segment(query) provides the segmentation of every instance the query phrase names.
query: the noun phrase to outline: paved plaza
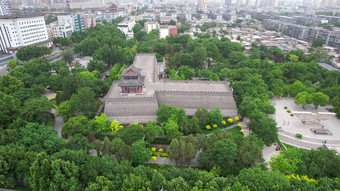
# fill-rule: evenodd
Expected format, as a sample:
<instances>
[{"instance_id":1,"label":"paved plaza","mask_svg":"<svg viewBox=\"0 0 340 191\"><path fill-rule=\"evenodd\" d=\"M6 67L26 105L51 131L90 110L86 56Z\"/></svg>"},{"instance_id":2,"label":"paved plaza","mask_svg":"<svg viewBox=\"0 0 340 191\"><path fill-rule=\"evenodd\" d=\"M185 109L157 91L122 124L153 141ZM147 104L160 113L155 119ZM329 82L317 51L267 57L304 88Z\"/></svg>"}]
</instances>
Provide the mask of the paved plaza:
<instances>
[{"instance_id":1,"label":"paved plaza","mask_svg":"<svg viewBox=\"0 0 340 191\"><path fill-rule=\"evenodd\" d=\"M311 149L315 149L319 147L327 147L333 149L340 153L340 121L334 114L327 111L326 108L332 108L332 106L328 105L325 107L318 107L316 110L313 105L307 105L306 110L300 105L296 105L293 98L283 98L281 99L277 98L272 100L272 102L276 109L276 113L272 117L276 120L279 131L279 139L283 142L300 148ZM325 135L323 134L317 134L313 131L316 130L326 131L330 134ZM290 109L294 116L289 116L291 115L286 111ZM302 138L295 137L297 133L301 134ZM286 105L287 109L283 109Z\"/></svg>"}]
</instances>

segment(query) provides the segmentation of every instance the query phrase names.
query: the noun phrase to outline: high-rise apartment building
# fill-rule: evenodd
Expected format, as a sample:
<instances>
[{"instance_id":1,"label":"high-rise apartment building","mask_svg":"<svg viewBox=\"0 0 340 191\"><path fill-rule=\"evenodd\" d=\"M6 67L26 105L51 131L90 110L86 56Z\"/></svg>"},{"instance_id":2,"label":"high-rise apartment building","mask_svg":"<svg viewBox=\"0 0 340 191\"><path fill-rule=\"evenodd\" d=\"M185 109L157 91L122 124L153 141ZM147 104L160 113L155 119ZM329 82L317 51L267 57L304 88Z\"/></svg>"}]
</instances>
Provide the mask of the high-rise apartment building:
<instances>
[{"instance_id":1,"label":"high-rise apartment building","mask_svg":"<svg viewBox=\"0 0 340 191\"><path fill-rule=\"evenodd\" d=\"M198 9L207 9L207 0L198 0Z\"/></svg>"},{"instance_id":2,"label":"high-rise apartment building","mask_svg":"<svg viewBox=\"0 0 340 191\"><path fill-rule=\"evenodd\" d=\"M3 16L14 15L14 11L10 2L11 1L5 0L0 0L0 15Z\"/></svg>"},{"instance_id":3,"label":"high-rise apartment building","mask_svg":"<svg viewBox=\"0 0 340 191\"><path fill-rule=\"evenodd\" d=\"M61 15L57 17L58 19L58 24L61 25L65 25L65 23L68 23L72 25L73 29L73 31L82 31L86 29L85 26L84 17L81 15Z\"/></svg>"},{"instance_id":4,"label":"high-rise apartment building","mask_svg":"<svg viewBox=\"0 0 340 191\"><path fill-rule=\"evenodd\" d=\"M0 16L0 47L3 52L8 53L12 53L17 51L20 47L24 47L30 45L51 47L53 44L52 39L48 39L48 34L46 28L44 17L43 15L24 15L20 16Z\"/></svg>"}]
</instances>

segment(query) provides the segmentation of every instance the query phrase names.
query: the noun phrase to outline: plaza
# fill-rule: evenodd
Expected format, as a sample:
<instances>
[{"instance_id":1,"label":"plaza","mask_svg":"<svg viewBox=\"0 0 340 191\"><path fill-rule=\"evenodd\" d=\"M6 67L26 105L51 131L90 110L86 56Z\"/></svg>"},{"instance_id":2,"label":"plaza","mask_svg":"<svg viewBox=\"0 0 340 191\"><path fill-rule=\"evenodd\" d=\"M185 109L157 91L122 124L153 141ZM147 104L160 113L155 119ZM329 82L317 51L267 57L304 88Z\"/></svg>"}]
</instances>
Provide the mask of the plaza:
<instances>
[{"instance_id":1,"label":"plaza","mask_svg":"<svg viewBox=\"0 0 340 191\"><path fill-rule=\"evenodd\" d=\"M326 108L332 108L332 106L328 105L324 107L319 106L316 110L312 104L306 106L306 110L300 105L296 105L293 98L283 98L281 99L277 98L272 100L272 102L276 109L276 113L272 117L276 120L278 128L278 136L282 143L286 143L293 146L310 150L311 149L315 149L319 147L326 147L330 149L333 149L340 153L340 120L336 118L335 113L327 111ZM299 138L295 135L300 134L303 136ZM291 110L291 113L288 113L287 110Z\"/></svg>"}]
</instances>

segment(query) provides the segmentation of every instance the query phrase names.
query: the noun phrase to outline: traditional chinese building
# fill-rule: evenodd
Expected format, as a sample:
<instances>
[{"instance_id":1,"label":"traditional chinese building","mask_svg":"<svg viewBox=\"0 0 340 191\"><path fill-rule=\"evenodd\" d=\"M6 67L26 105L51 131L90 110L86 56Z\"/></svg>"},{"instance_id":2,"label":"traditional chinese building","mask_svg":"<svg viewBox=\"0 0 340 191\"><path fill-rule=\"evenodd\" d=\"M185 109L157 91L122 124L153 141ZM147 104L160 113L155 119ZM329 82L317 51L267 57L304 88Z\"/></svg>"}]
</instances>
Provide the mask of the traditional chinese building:
<instances>
[{"instance_id":1,"label":"traditional chinese building","mask_svg":"<svg viewBox=\"0 0 340 191\"><path fill-rule=\"evenodd\" d=\"M144 82L144 78L145 77L141 76L141 69L133 66L132 64L131 66L130 66L122 71L120 83L119 81L118 86L121 87L121 92L119 93L125 94L123 93L132 94L142 94L143 90Z\"/></svg>"},{"instance_id":2,"label":"traditional chinese building","mask_svg":"<svg viewBox=\"0 0 340 191\"><path fill-rule=\"evenodd\" d=\"M196 81L192 80L180 81L174 81L164 78L164 72L165 62L157 62L156 54L137 54L132 65L122 71L120 82L113 82L110 89L104 99L105 105L104 113L108 116L110 120L116 120L123 124L127 124L135 122L144 123L148 121L155 121L157 118L156 113L161 104L166 104L180 108L185 108L186 115L193 116L198 108L202 108L211 109L215 107L220 109L224 117L232 117L237 115L237 110L235 101L231 90L227 81L220 81L216 82L210 81Z\"/></svg>"}]
</instances>

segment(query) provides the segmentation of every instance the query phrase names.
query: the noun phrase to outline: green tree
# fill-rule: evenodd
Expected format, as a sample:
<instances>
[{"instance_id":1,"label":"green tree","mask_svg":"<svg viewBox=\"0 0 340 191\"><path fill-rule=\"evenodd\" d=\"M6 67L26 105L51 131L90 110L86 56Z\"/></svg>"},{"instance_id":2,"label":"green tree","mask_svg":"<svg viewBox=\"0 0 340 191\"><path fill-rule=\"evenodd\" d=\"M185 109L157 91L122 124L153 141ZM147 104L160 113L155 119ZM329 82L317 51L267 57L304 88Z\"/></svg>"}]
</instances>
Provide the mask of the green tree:
<instances>
[{"instance_id":1,"label":"green tree","mask_svg":"<svg viewBox=\"0 0 340 191\"><path fill-rule=\"evenodd\" d=\"M196 154L196 151L195 147L192 143L186 143L185 147L184 150L185 148L184 157L184 161L188 162L188 166L189 166L191 161L195 158Z\"/></svg>"},{"instance_id":2,"label":"green tree","mask_svg":"<svg viewBox=\"0 0 340 191\"><path fill-rule=\"evenodd\" d=\"M187 53L184 53L180 55L179 61L181 66L190 66L192 62L192 58L191 54Z\"/></svg>"},{"instance_id":3,"label":"green tree","mask_svg":"<svg viewBox=\"0 0 340 191\"><path fill-rule=\"evenodd\" d=\"M198 118L199 122L199 123L201 126L205 126L208 123L209 119L209 113L207 109L205 108L197 108L196 113L195 111L195 116Z\"/></svg>"},{"instance_id":4,"label":"green tree","mask_svg":"<svg viewBox=\"0 0 340 191\"><path fill-rule=\"evenodd\" d=\"M73 61L74 60L72 51L68 50L64 51L63 50L62 57L63 61L68 64L71 65Z\"/></svg>"},{"instance_id":5,"label":"green tree","mask_svg":"<svg viewBox=\"0 0 340 191\"><path fill-rule=\"evenodd\" d=\"M222 139L224 140L217 141L217 142L213 144L213 156L212 156L216 164L217 164L222 167L224 167L229 166L231 162L232 162L236 159L237 155L237 146L232 140L228 139Z\"/></svg>"},{"instance_id":6,"label":"green tree","mask_svg":"<svg viewBox=\"0 0 340 191\"><path fill-rule=\"evenodd\" d=\"M204 64L204 62L206 59L207 53L206 49L202 46L200 46L195 48L192 54L192 62L191 67L195 69L202 69Z\"/></svg>"},{"instance_id":7,"label":"green tree","mask_svg":"<svg viewBox=\"0 0 340 191\"><path fill-rule=\"evenodd\" d=\"M82 186L79 181L79 168L73 163L63 161L59 159L57 160L53 158L46 155L46 153L42 153L37 156L36 160L30 169L31 178L30 179L30 185L33 190L70 190L74 191L82 189Z\"/></svg>"},{"instance_id":8,"label":"green tree","mask_svg":"<svg viewBox=\"0 0 340 191\"><path fill-rule=\"evenodd\" d=\"M313 103L315 107L315 109L317 109L319 105L320 106L326 106L326 105L329 101L329 97L321 92L318 92L314 94L313 97Z\"/></svg>"},{"instance_id":9,"label":"green tree","mask_svg":"<svg viewBox=\"0 0 340 191\"><path fill-rule=\"evenodd\" d=\"M112 133L111 125L112 125L111 121L108 118L105 113L101 113L101 115L99 116L95 116L96 129L94 129L98 132L101 132Z\"/></svg>"},{"instance_id":10,"label":"green tree","mask_svg":"<svg viewBox=\"0 0 340 191\"><path fill-rule=\"evenodd\" d=\"M298 80L296 81L292 84L290 85L288 89L288 93L293 97L295 97L298 93L303 92L306 88L306 86L300 81Z\"/></svg>"},{"instance_id":11,"label":"green tree","mask_svg":"<svg viewBox=\"0 0 340 191\"><path fill-rule=\"evenodd\" d=\"M236 162L241 165L249 166L255 163L255 162L259 162L263 160L263 156L262 153L264 142L256 137L256 135L253 135L245 137L241 144L239 145L237 153L237 157Z\"/></svg>"},{"instance_id":12,"label":"green tree","mask_svg":"<svg viewBox=\"0 0 340 191\"><path fill-rule=\"evenodd\" d=\"M132 145L132 149L130 153L130 162L135 166L142 164L143 164L151 159L152 153L152 152L150 149L146 148L147 143L143 140L141 140L134 142Z\"/></svg>"},{"instance_id":13,"label":"green tree","mask_svg":"<svg viewBox=\"0 0 340 191\"><path fill-rule=\"evenodd\" d=\"M51 120L50 112L52 108L53 107L51 102L45 97L40 97L38 98L32 98L26 101L22 110L21 109L21 114L22 118L30 122L36 122L41 123L48 124Z\"/></svg>"},{"instance_id":14,"label":"green tree","mask_svg":"<svg viewBox=\"0 0 340 191\"><path fill-rule=\"evenodd\" d=\"M142 178L144 177L133 175L135 174L130 174L129 177L126 178L123 183L121 191L138 190L147 190L149 188L150 184L150 183L147 178Z\"/></svg>"},{"instance_id":15,"label":"green tree","mask_svg":"<svg viewBox=\"0 0 340 191\"><path fill-rule=\"evenodd\" d=\"M175 121L171 120L169 120L165 125L163 128L165 133L167 137L167 140L170 141L174 139L182 136L183 135L179 130L179 128Z\"/></svg>"},{"instance_id":16,"label":"green tree","mask_svg":"<svg viewBox=\"0 0 340 191\"><path fill-rule=\"evenodd\" d=\"M20 108L21 104L20 100L16 99L14 96L8 95L2 92L0 92L0 128L4 128L3 129L14 121L19 117L20 112Z\"/></svg>"},{"instance_id":17,"label":"green tree","mask_svg":"<svg viewBox=\"0 0 340 191\"><path fill-rule=\"evenodd\" d=\"M75 111L75 110L72 106L71 101L65 101L63 102L58 106L57 113L58 116L63 117L64 120L67 121L68 121L68 119L74 115Z\"/></svg>"},{"instance_id":18,"label":"green tree","mask_svg":"<svg viewBox=\"0 0 340 191\"><path fill-rule=\"evenodd\" d=\"M123 140L119 138L116 138L112 140L112 147L114 154L115 152L115 157L119 160L123 160L123 159L127 160L129 156L131 149L131 147L125 143L124 142Z\"/></svg>"},{"instance_id":19,"label":"green tree","mask_svg":"<svg viewBox=\"0 0 340 191\"><path fill-rule=\"evenodd\" d=\"M270 191L274 189L277 190L285 190L289 189L290 184L288 179L282 174L280 172L274 171L263 171L259 168L245 168L240 171L240 173L238 176L239 181L242 185L246 186L251 190L257 190Z\"/></svg>"},{"instance_id":20,"label":"green tree","mask_svg":"<svg viewBox=\"0 0 340 191\"><path fill-rule=\"evenodd\" d=\"M177 177L179 178L173 178L171 181L167 182L166 187L167 190L171 191L175 191L179 190L184 191L188 191L190 190L190 186L188 184L182 177Z\"/></svg>"},{"instance_id":21,"label":"green tree","mask_svg":"<svg viewBox=\"0 0 340 191\"><path fill-rule=\"evenodd\" d=\"M24 85L20 80L15 77L13 77L9 75L5 75L0 78L0 91L4 92L6 94L11 94L20 89L24 87Z\"/></svg>"},{"instance_id":22,"label":"green tree","mask_svg":"<svg viewBox=\"0 0 340 191\"><path fill-rule=\"evenodd\" d=\"M150 189L153 191L158 191L162 189L166 184L166 180L163 175L155 170L154 170L150 184Z\"/></svg>"},{"instance_id":23,"label":"green tree","mask_svg":"<svg viewBox=\"0 0 340 191\"><path fill-rule=\"evenodd\" d=\"M92 134L93 130L89 123L89 120L84 116L78 115L80 116L73 117L71 118L63 125L62 130L63 134L65 134L71 136L79 133L83 135L83 136L87 136L91 134Z\"/></svg>"},{"instance_id":24,"label":"green tree","mask_svg":"<svg viewBox=\"0 0 340 191\"><path fill-rule=\"evenodd\" d=\"M108 191L115 190L115 186L114 186L113 182L112 182L105 177L103 176L100 176L96 177L96 182L91 182L85 190L86 191Z\"/></svg>"},{"instance_id":25,"label":"green tree","mask_svg":"<svg viewBox=\"0 0 340 191\"><path fill-rule=\"evenodd\" d=\"M335 96L331 101L331 103L333 107L337 107L339 104L339 96Z\"/></svg>"},{"instance_id":26,"label":"green tree","mask_svg":"<svg viewBox=\"0 0 340 191\"><path fill-rule=\"evenodd\" d=\"M117 133L120 138L127 144L129 145L133 145L133 143L139 140L144 139L145 135L145 133L143 128L141 125L133 123L134 124L130 124L127 128L121 128Z\"/></svg>"},{"instance_id":27,"label":"green tree","mask_svg":"<svg viewBox=\"0 0 340 191\"><path fill-rule=\"evenodd\" d=\"M317 38L315 39L314 40L312 46L313 47L317 47L321 46L322 47L324 43L325 45L325 40L321 38Z\"/></svg>"},{"instance_id":28,"label":"green tree","mask_svg":"<svg viewBox=\"0 0 340 191\"><path fill-rule=\"evenodd\" d=\"M148 143L150 143L154 141L156 135L164 135L164 133L163 129L159 126L158 127L157 122L149 121L147 121L146 126L144 128L145 134L145 138Z\"/></svg>"},{"instance_id":29,"label":"green tree","mask_svg":"<svg viewBox=\"0 0 340 191\"><path fill-rule=\"evenodd\" d=\"M302 108L304 109L306 108L306 104L311 104L313 100L313 96L305 91L303 92L298 93L296 97L295 98L295 104L300 105L298 104L302 104Z\"/></svg>"},{"instance_id":30,"label":"green tree","mask_svg":"<svg viewBox=\"0 0 340 191\"><path fill-rule=\"evenodd\" d=\"M101 73L103 73L107 70L107 66L104 62L96 60L90 60L90 61L87 66L88 71L93 72L91 71L97 70Z\"/></svg>"},{"instance_id":31,"label":"green tree","mask_svg":"<svg viewBox=\"0 0 340 191\"><path fill-rule=\"evenodd\" d=\"M209 112L209 122L212 124L221 124L221 123L223 120L223 116L221 112L218 108L212 108Z\"/></svg>"},{"instance_id":32,"label":"green tree","mask_svg":"<svg viewBox=\"0 0 340 191\"><path fill-rule=\"evenodd\" d=\"M169 153L169 157L171 160L175 160L177 165L177 162L180 158L180 148L179 141L177 139L173 139L170 144L167 150L168 155Z\"/></svg>"},{"instance_id":33,"label":"green tree","mask_svg":"<svg viewBox=\"0 0 340 191\"><path fill-rule=\"evenodd\" d=\"M260 113L251 118L251 123L250 121L249 127L259 138L263 140L266 145L268 146L275 142L277 138L278 134L276 125L277 125L275 121L272 119L266 116L263 116L265 115Z\"/></svg>"},{"instance_id":34,"label":"green tree","mask_svg":"<svg viewBox=\"0 0 340 191\"><path fill-rule=\"evenodd\" d=\"M89 118L93 117L95 114L97 110L97 103L95 99L95 94L90 88L87 87L79 89L77 94L72 95L71 99L71 103L72 107L77 109L79 111L85 116Z\"/></svg>"},{"instance_id":35,"label":"green tree","mask_svg":"<svg viewBox=\"0 0 340 191\"><path fill-rule=\"evenodd\" d=\"M50 154L53 153L57 152L60 148L63 140L58 138L58 134L57 131L55 131L53 127L47 127L47 126L36 123L28 123L26 126L20 129L21 139L17 142L23 145L33 151L39 152L44 151Z\"/></svg>"},{"instance_id":36,"label":"green tree","mask_svg":"<svg viewBox=\"0 0 340 191\"><path fill-rule=\"evenodd\" d=\"M9 60L7 66L12 69L16 68L17 66L17 62L14 60Z\"/></svg>"}]
</instances>

